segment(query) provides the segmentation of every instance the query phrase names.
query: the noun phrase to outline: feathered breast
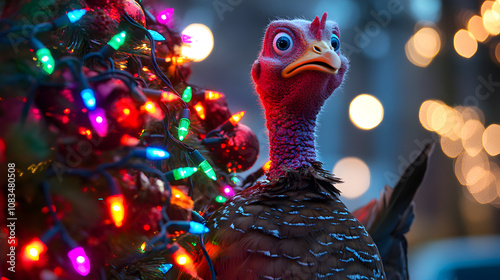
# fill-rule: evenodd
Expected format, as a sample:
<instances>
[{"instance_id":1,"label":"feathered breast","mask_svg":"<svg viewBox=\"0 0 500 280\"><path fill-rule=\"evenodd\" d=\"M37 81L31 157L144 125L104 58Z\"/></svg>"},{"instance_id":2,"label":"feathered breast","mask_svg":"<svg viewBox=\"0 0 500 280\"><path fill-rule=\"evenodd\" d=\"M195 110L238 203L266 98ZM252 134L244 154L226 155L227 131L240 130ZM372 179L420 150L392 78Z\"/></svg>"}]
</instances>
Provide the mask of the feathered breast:
<instances>
[{"instance_id":1,"label":"feathered breast","mask_svg":"<svg viewBox=\"0 0 500 280\"><path fill-rule=\"evenodd\" d=\"M312 167L298 171L289 170L286 176L274 182L260 183L244 191L229 201L211 217L208 223L210 231L205 240L207 249L213 261L219 279L384 279L384 272L377 248L363 226L354 217L337 197L338 191L332 184L339 181L320 168L320 163L315 163ZM206 263L200 255L198 271L199 275L205 279L210 279Z\"/></svg>"}]
</instances>

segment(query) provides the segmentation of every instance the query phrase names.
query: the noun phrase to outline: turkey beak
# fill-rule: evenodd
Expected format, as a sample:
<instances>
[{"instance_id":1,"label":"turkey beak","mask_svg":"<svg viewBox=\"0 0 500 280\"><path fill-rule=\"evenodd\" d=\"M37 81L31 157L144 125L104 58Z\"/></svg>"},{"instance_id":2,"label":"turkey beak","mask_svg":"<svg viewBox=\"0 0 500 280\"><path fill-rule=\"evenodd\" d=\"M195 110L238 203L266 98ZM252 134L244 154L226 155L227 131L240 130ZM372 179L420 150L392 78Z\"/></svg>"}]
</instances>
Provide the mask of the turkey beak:
<instances>
[{"instance_id":1,"label":"turkey beak","mask_svg":"<svg viewBox=\"0 0 500 280\"><path fill-rule=\"evenodd\" d=\"M310 43L307 48L303 55L283 69L281 74L283 78L289 78L293 76L302 72L312 70L324 72L335 75L338 71L341 66L341 61L339 55L333 51L329 44L324 41L319 41L315 40Z\"/></svg>"}]
</instances>

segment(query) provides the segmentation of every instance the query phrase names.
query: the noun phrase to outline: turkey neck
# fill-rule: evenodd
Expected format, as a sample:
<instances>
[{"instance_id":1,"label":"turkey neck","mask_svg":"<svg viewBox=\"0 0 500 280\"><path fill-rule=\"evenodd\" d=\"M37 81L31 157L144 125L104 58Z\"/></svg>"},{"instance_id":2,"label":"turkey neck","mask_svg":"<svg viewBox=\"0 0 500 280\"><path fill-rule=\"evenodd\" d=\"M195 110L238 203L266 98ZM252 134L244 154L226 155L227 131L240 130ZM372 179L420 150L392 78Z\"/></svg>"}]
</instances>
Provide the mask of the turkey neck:
<instances>
[{"instance_id":1,"label":"turkey neck","mask_svg":"<svg viewBox=\"0 0 500 280\"><path fill-rule=\"evenodd\" d=\"M316 161L315 142L315 138L314 134L317 114L311 114L307 115L286 113L281 110L270 110L270 112L266 112L267 126L269 132L270 150L270 158L272 162L268 177L269 179L273 179L285 174L284 169L297 169L301 167L310 167L312 162Z\"/></svg>"}]
</instances>

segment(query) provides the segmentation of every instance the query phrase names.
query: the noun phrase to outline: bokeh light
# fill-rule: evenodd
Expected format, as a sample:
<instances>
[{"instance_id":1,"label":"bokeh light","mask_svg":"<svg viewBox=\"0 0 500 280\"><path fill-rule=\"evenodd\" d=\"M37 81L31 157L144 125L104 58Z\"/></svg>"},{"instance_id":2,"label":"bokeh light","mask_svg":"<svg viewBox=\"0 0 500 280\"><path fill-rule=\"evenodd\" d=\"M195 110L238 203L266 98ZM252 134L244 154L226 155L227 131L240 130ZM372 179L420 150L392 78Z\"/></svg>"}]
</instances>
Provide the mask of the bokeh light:
<instances>
[{"instance_id":1,"label":"bokeh light","mask_svg":"<svg viewBox=\"0 0 500 280\"><path fill-rule=\"evenodd\" d=\"M483 146L482 139L483 133L485 129L481 122L477 120L472 119L467 121L464 123L461 136L462 140L462 144L465 150L469 155L474 157L482 151Z\"/></svg>"},{"instance_id":2,"label":"bokeh light","mask_svg":"<svg viewBox=\"0 0 500 280\"><path fill-rule=\"evenodd\" d=\"M500 154L500 125L496 124L492 124L486 128L482 136L482 144L484 148L484 149L489 155L494 156Z\"/></svg>"},{"instance_id":3,"label":"bokeh light","mask_svg":"<svg viewBox=\"0 0 500 280\"><path fill-rule=\"evenodd\" d=\"M212 33L210 29L206 26L198 23L194 23L186 27L182 32L183 38L189 38L185 39L190 43L186 43L182 46L181 51L182 55L193 61L198 62L204 60L211 52L214 46L214 38Z\"/></svg>"},{"instance_id":4,"label":"bokeh light","mask_svg":"<svg viewBox=\"0 0 500 280\"><path fill-rule=\"evenodd\" d=\"M427 67L430 63L432 60L432 58L427 57L420 55L420 54L415 48L414 37L412 36L408 41L405 46L405 53L407 57L408 60L413 64L420 67Z\"/></svg>"},{"instance_id":5,"label":"bokeh light","mask_svg":"<svg viewBox=\"0 0 500 280\"><path fill-rule=\"evenodd\" d=\"M491 10L495 1L484 1L481 7L481 16L485 16L483 15L487 12L485 11Z\"/></svg>"},{"instance_id":6,"label":"bokeh light","mask_svg":"<svg viewBox=\"0 0 500 280\"><path fill-rule=\"evenodd\" d=\"M495 57L493 57L497 63L500 63L500 41L495 47L493 51L493 54L491 54Z\"/></svg>"},{"instance_id":7,"label":"bokeh light","mask_svg":"<svg viewBox=\"0 0 500 280\"><path fill-rule=\"evenodd\" d=\"M348 198L356 198L360 196L365 193L368 189L370 184L370 171L367 165L361 159L354 157L347 157L338 161L335 165L333 169L333 174L341 179L344 183L336 185L342 193L342 196Z\"/></svg>"},{"instance_id":8,"label":"bokeh light","mask_svg":"<svg viewBox=\"0 0 500 280\"><path fill-rule=\"evenodd\" d=\"M494 36L499 34L500 32L500 15L497 11L493 10L488 10L484 13L483 18L483 24L485 28L490 34Z\"/></svg>"},{"instance_id":9,"label":"bokeh light","mask_svg":"<svg viewBox=\"0 0 500 280\"><path fill-rule=\"evenodd\" d=\"M382 105L378 99L371 95L367 94L362 94L354 98L350 105L349 110L349 114L350 118L354 125L361 129L368 130L372 129L379 125L383 119L384 114L384 110Z\"/></svg>"},{"instance_id":10,"label":"bokeh light","mask_svg":"<svg viewBox=\"0 0 500 280\"><path fill-rule=\"evenodd\" d=\"M472 33L476 40L480 42L484 42L488 37L489 35L488 31L484 27L482 18L479 16L475 15L470 18L470 19L468 23L468 31Z\"/></svg>"},{"instance_id":11,"label":"bokeh light","mask_svg":"<svg viewBox=\"0 0 500 280\"><path fill-rule=\"evenodd\" d=\"M472 34L472 33L464 29L458 30L454 37L454 47L457 53L461 56L466 58L470 58L471 57L476 53L478 46L477 42L475 38Z\"/></svg>"},{"instance_id":12,"label":"bokeh light","mask_svg":"<svg viewBox=\"0 0 500 280\"><path fill-rule=\"evenodd\" d=\"M416 32L413 38L413 43L416 51L422 56L427 58L431 58L435 57L438 53L441 47L441 41L439 33L434 29L430 27L424 27Z\"/></svg>"},{"instance_id":13,"label":"bokeh light","mask_svg":"<svg viewBox=\"0 0 500 280\"><path fill-rule=\"evenodd\" d=\"M444 136L440 138L440 144L443 152L445 155L451 158L455 158L463 151L463 147L462 143L460 139L451 139L450 137Z\"/></svg>"}]
</instances>

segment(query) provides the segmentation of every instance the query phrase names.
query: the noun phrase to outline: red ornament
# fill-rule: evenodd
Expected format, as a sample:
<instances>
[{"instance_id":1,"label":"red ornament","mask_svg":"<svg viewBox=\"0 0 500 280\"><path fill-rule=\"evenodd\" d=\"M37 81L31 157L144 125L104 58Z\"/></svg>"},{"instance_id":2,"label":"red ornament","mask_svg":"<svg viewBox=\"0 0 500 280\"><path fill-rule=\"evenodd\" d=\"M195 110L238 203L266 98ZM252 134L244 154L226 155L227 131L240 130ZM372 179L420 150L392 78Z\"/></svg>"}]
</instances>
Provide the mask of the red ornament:
<instances>
[{"instance_id":1,"label":"red ornament","mask_svg":"<svg viewBox=\"0 0 500 280\"><path fill-rule=\"evenodd\" d=\"M259 145L258 140L254 132L249 127L239 123L230 131L223 134L228 138L225 142L218 144L213 144L207 145L210 150L213 154L214 164L219 168L229 173L235 173L245 171L252 167L258 157L259 151Z\"/></svg>"}]
</instances>

